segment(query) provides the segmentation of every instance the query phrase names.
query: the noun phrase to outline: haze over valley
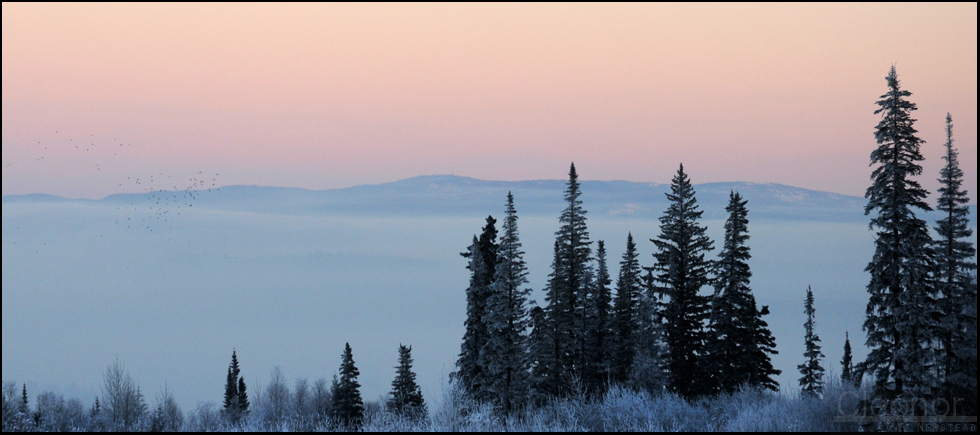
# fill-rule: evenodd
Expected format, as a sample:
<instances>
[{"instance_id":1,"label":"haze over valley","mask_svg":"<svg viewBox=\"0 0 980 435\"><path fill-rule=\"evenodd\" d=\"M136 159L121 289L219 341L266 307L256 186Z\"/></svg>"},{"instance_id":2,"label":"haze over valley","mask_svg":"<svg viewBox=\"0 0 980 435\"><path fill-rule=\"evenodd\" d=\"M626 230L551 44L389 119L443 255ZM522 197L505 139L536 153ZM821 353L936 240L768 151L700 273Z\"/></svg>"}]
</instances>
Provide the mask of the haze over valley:
<instances>
[{"instance_id":1,"label":"haze over valley","mask_svg":"<svg viewBox=\"0 0 980 435\"><path fill-rule=\"evenodd\" d=\"M424 176L392 183L323 191L264 187L233 186L197 192L191 201L160 200L185 195L184 191L115 195L99 200L73 200L41 195L3 197L3 372L27 382L30 389L50 389L92 401L99 393L104 368L118 356L150 395L167 384L186 410L203 401L220 401L228 355L236 348L243 364L243 376L256 385L267 384L272 368L280 366L288 378L331 379L346 341L352 343L366 401L388 393L400 342L412 346L423 394L437 401L458 354L465 316L466 260L459 256L490 214L500 220L507 191L514 193L534 298L540 305L552 258L552 244L562 206L563 180L503 182L448 176ZM865 267L874 250L863 211L865 199L771 184L717 183L696 186L698 200L718 252L729 191L735 189L748 199L753 290L760 304L770 306L769 322L781 353L772 358L785 392L795 390L796 370L803 352L803 296L811 284L817 297L818 326L830 370L837 370L845 332L850 332L859 358L864 356L862 327L867 300ZM669 186L649 183L584 181L582 189L592 241L605 240L614 277L630 231L636 237L642 266L652 266L653 245Z\"/></svg>"}]
</instances>

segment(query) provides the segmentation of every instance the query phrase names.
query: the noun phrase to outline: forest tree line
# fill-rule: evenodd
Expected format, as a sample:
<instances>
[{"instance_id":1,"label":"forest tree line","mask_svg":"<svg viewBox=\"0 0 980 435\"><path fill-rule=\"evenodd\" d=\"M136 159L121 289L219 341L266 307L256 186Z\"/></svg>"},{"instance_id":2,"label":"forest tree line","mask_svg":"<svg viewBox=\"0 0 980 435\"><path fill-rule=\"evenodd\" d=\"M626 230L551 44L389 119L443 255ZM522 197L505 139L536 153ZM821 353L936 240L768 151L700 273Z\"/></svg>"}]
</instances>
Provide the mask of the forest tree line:
<instances>
[{"instance_id":1,"label":"forest tree line","mask_svg":"<svg viewBox=\"0 0 980 435\"><path fill-rule=\"evenodd\" d=\"M508 194L500 241L492 215L464 253L471 276L467 294L467 315L461 351L452 378L477 400L492 403L502 414L577 394L599 398L613 385L657 394L672 393L691 400L746 389L779 390L770 356L777 353L776 343L764 319L770 308L757 305L751 289L748 201L737 192L731 192L724 238L717 258L708 258L716 245L706 234L693 186L682 164L673 179L658 235L650 240L656 249L652 266L640 266L633 234L628 234L614 288L609 272L607 243L590 241L578 172L572 163L564 195L566 203L555 235L554 255L543 304L530 301L513 194ZM866 194L870 228L875 234L875 253L867 267L869 300L864 328L870 353L864 362L854 362L848 333L842 367L844 381L859 386L864 380L873 384L873 398L862 405L862 411L872 415L898 411L889 407L901 401L915 403L914 416L933 415L945 402L957 416L976 415L976 250L970 239L968 197L953 140L952 118L947 114L945 152L937 210L942 215L932 231L920 215L933 210L925 201L929 194L915 178L922 174L921 144L911 114L915 109L892 67L886 79L888 91L877 103L881 120L874 131L878 147L871 153L872 183ZM821 395L825 372L819 336L815 332L814 293L808 288L804 302L806 349L799 384L804 395Z\"/></svg>"}]
</instances>

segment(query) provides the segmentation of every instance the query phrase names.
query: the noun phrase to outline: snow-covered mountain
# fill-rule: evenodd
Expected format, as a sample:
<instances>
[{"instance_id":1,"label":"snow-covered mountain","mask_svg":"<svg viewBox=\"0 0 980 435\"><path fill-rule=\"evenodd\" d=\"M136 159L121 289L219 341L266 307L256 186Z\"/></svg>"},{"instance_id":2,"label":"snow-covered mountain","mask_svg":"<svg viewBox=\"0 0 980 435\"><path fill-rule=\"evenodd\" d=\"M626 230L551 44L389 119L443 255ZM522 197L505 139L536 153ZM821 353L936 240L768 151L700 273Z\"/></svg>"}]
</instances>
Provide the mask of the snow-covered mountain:
<instances>
[{"instance_id":1,"label":"snow-covered mountain","mask_svg":"<svg viewBox=\"0 0 980 435\"><path fill-rule=\"evenodd\" d=\"M557 215L564 208L563 193L565 182L560 180L523 181L518 182L488 181L456 176L422 176L395 182L331 190L315 191L301 189L248 186L231 186L208 192L196 192L193 204L197 207L258 213L297 215L340 214L381 216L398 215L432 216L477 215L495 213L501 208L508 191L514 192L519 213L525 215ZM757 219L832 221L864 220L863 207L866 201L860 198L773 184L737 183L704 184L696 186L697 196L707 219L723 218L730 191L738 191L749 200L751 216ZM591 216L655 219L666 209L668 185L619 181L583 181L582 185L583 199ZM156 192L145 194L112 195L99 202L144 205L156 202L161 198L178 197L180 192ZM4 197L2 202L53 202L60 198L43 195Z\"/></svg>"}]
</instances>

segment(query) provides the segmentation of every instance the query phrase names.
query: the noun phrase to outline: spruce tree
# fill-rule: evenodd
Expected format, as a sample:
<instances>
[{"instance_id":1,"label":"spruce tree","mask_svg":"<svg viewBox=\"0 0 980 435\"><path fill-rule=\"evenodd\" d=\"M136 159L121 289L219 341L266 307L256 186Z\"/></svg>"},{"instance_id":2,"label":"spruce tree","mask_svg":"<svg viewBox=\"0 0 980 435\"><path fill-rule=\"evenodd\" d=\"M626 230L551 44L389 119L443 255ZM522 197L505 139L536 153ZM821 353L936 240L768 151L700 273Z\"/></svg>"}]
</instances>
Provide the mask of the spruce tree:
<instances>
[{"instance_id":1,"label":"spruce tree","mask_svg":"<svg viewBox=\"0 0 980 435\"><path fill-rule=\"evenodd\" d=\"M363 421L364 413L364 406L359 389L360 385L357 380L359 372L355 365L352 355L352 350L348 342L342 357L342 362L339 372L339 378L335 381L332 393L332 420L335 425L341 428L355 430L359 429Z\"/></svg>"},{"instance_id":2,"label":"spruce tree","mask_svg":"<svg viewBox=\"0 0 980 435\"><path fill-rule=\"evenodd\" d=\"M945 165L941 172L938 206L938 210L942 215L935 228L938 235L935 246L938 267L937 280L943 317L941 329L942 351L939 358L942 362L941 368L945 376L943 388L947 400L963 399L972 393L976 397L976 359L960 358L961 349L976 349L976 343L969 340L969 329L976 330L976 319L969 316L968 309L971 303L976 304L976 290L971 291L971 276L976 270L976 248L970 240L973 234L970 227L969 194L962 187L964 174L959 165L959 153L953 144L953 127L951 115L947 114L946 121Z\"/></svg>"},{"instance_id":3,"label":"spruce tree","mask_svg":"<svg viewBox=\"0 0 980 435\"><path fill-rule=\"evenodd\" d=\"M775 391L779 391L779 384L772 377L781 375L783 371L775 369L771 362L770 355L778 355L775 339L770 330L768 323L762 319L769 315L770 311L768 306L764 306L755 312L754 320L752 328L755 336L754 343L757 347L747 354L747 365L751 367L748 385Z\"/></svg>"},{"instance_id":4,"label":"spruce tree","mask_svg":"<svg viewBox=\"0 0 980 435\"><path fill-rule=\"evenodd\" d=\"M223 411L226 417L234 423L237 423L241 414L239 394L239 383L240 369L237 357L237 352L233 350L233 354L227 372Z\"/></svg>"},{"instance_id":5,"label":"spruce tree","mask_svg":"<svg viewBox=\"0 0 980 435\"><path fill-rule=\"evenodd\" d=\"M812 288L808 288L805 303L805 312L807 319L805 326L805 363L797 367L802 375L799 381L800 386L804 395L813 397L817 397L823 393L824 382L823 378L825 371L820 362L824 355L819 344L821 340L815 332L815 312L814 299Z\"/></svg>"},{"instance_id":6,"label":"spruce tree","mask_svg":"<svg viewBox=\"0 0 980 435\"><path fill-rule=\"evenodd\" d=\"M523 287L528 283L526 266L517 224L518 218L512 193L507 193L506 216L502 229L503 233L497 252L495 275L489 291L484 318L488 337L481 354L481 365L486 371L486 377L493 402L499 409L508 414L525 403L529 389L528 335L527 330L530 326L528 307L529 288Z\"/></svg>"},{"instance_id":7,"label":"spruce tree","mask_svg":"<svg viewBox=\"0 0 980 435\"><path fill-rule=\"evenodd\" d=\"M699 224L703 212L699 210L693 187L682 165L672 181L671 192L667 194L670 205L661 219L661 234L655 239L651 239L657 251L654 255L656 261L657 279L667 300L663 313L665 324L665 338L668 349L668 364L670 375L669 389L689 400L710 392L710 382L704 348L706 335L704 324L708 316L708 299L700 294L701 289L710 283L709 275L710 263L704 256L713 249L713 244L706 234L706 227Z\"/></svg>"},{"instance_id":8,"label":"spruce tree","mask_svg":"<svg viewBox=\"0 0 980 435\"><path fill-rule=\"evenodd\" d=\"M565 265L563 278L566 294L566 309L570 315L571 324L569 340L571 344L569 351L570 357L567 372L572 376L580 380L588 379L591 374L587 372L589 365L586 351L591 321L589 317L590 277L591 246L586 221L586 212L582 206L581 189L574 163L570 165L569 178L564 196L568 205L560 217L561 226L556 235L562 245L563 261Z\"/></svg>"},{"instance_id":9,"label":"spruce tree","mask_svg":"<svg viewBox=\"0 0 980 435\"><path fill-rule=\"evenodd\" d=\"M461 256L470 260L466 268L471 272L470 284L466 292L467 298L467 317L465 323L465 330L459 358L457 362L457 371L451 374L451 379L460 383L464 390L475 399L482 401L489 400L488 380L486 376L481 354L488 341L487 327L485 323L486 307L494 277L499 246L496 242L497 233L495 218L488 216L480 237L474 236L472 244Z\"/></svg>"},{"instance_id":10,"label":"spruce tree","mask_svg":"<svg viewBox=\"0 0 980 435\"><path fill-rule=\"evenodd\" d=\"M466 393L475 398L482 395L484 380L484 375L480 362L480 355L486 340L486 329L483 323L485 307L485 297L487 290L481 277L485 273L486 267L477 237L474 235L472 243L468 249L468 255L469 263L467 267L471 272L470 285L467 290L467 315L464 323L465 329L459 357L456 363L457 370L450 375L451 379L458 382Z\"/></svg>"},{"instance_id":11,"label":"spruce tree","mask_svg":"<svg viewBox=\"0 0 980 435\"><path fill-rule=\"evenodd\" d=\"M620 263L620 270L617 281L614 308L615 350L612 372L612 378L614 382L622 384L627 382L638 346L636 334L640 326L639 306L642 289L642 270L639 263L637 248L631 233L629 233L625 252Z\"/></svg>"},{"instance_id":12,"label":"spruce tree","mask_svg":"<svg viewBox=\"0 0 980 435\"><path fill-rule=\"evenodd\" d=\"M551 375L544 380L547 385L541 385L542 389L561 398L570 393L575 379L583 380L589 378L586 348L590 334L589 328L592 323L589 314L590 277L591 243L586 223L586 212L582 207L581 190L575 165L571 164L569 178L564 195L567 205L560 217L560 228L556 234L555 259L546 294L547 309L545 309L547 328L551 331L552 347L546 359L551 366Z\"/></svg>"},{"instance_id":13,"label":"spruce tree","mask_svg":"<svg viewBox=\"0 0 980 435\"><path fill-rule=\"evenodd\" d=\"M849 338L849 333L846 333L846 335L843 353L843 357L841 363L842 368L841 377L842 382L846 385L851 385L858 386L859 382L854 373L854 368L852 351L852 347Z\"/></svg>"},{"instance_id":14,"label":"spruce tree","mask_svg":"<svg viewBox=\"0 0 980 435\"><path fill-rule=\"evenodd\" d=\"M917 137L911 112L917 107L907 99L912 93L902 89L893 65L886 79L889 91L876 103L882 119L874 131L878 146L871 154L871 165L877 165L872 174L873 182L865 194L869 202L864 212L872 216L870 228L875 231L875 254L866 270L872 276L867 289L870 295L864 327L870 352L860 371L872 375L875 399L886 401L910 397L927 400L936 393L935 354L931 349L938 338L938 324L941 314L937 306L935 284L932 279L935 265L931 236L925 221L916 217L916 210L923 212L931 210L925 202L928 193L914 178L922 173L920 145L924 142Z\"/></svg>"},{"instance_id":15,"label":"spruce tree","mask_svg":"<svg viewBox=\"0 0 980 435\"><path fill-rule=\"evenodd\" d=\"M730 203L725 210L730 214L725 224L725 241L719 260L715 264L715 292L711 302L709 338L706 344L709 359L713 364L711 386L719 392L732 393L743 387L760 388L778 391L778 383L772 378L782 373L773 368L769 355L776 354L774 338L762 318L768 310L765 306L760 312L750 288L751 271L748 262L751 258L749 245L747 201L735 192L730 192Z\"/></svg>"},{"instance_id":16,"label":"spruce tree","mask_svg":"<svg viewBox=\"0 0 980 435\"><path fill-rule=\"evenodd\" d=\"M545 292L545 300L547 304L544 308L535 307L532 311L533 330L531 336L532 360L532 372L535 400L539 403L548 398L562 396L570 391L572 380L565 369L568 365L568 350L570 346L567 330L562 330L560 325L570 329L572 322L566 312L562 309L565 305L564 300L566 293L562 277L564 273L561 252L562 247L560 241L555 240L552 266Z\"/></svg>"},{"instance_id":17,"label":"spruce tree","mask_svg":"<svg viewBox=\"0 0 980 435\"><path fill-rule=\"evenodd\" d=\"M412 348L399 344L399 364L396 368L396 376L392 384L391 398L388 402L388 408L396 413L400 415L406 415L412 418L421 418L425 413L425 406L421 390L416 381L416 375L412 370L413 360L411 354Z\"/></svg>"},{"instance_id":18,"label":"spruce tree","mask_svg":"<svg viewBox=\"0 0 980 435\"><path fill-rule=\"evenodd\" d=\"M593 283L594 306L593 321L589 346L589 360L593 366L590 370L594 377L589 380L591 390L601 395L607 385L611 380L611 369L613 358L615 337L613 328L614 314L612 307L612 297L610 288L611 280L607 262L607 253L604 242L600 240L597 244L596 256L597 266L596 276Z\"/></svg>"},{"instance_id":19,"label":"spruce tree","mask_svg":"<svg viewBox=\"0 0 980 435\"><path fill-rule=\"evenodd\" d=\"M247 388L244 377L240 377L238 383L238 410L243 416L248 414L250 410L250 403L247 392Z\"/></svg>"},{"instance_id":20,"label":"spruce tree","mask_svg":"<svg viewBox=\"0 0 980 435\"><path fill-rule=\"evenodd\" d=\"M29 412L29 400L27 391L26 384L23 384L22 389L22 399L20 404L18 410L22 415L27 415Z\"/></svg>"}]
</instances>

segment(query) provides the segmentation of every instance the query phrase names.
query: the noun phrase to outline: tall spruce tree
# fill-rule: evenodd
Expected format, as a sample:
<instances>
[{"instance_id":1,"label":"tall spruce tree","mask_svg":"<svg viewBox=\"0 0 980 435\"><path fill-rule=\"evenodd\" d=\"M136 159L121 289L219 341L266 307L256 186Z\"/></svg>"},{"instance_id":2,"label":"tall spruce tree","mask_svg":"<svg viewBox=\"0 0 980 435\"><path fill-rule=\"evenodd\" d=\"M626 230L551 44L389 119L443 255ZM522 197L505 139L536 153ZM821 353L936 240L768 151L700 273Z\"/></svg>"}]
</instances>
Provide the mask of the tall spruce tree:
<instances>
[{"instance_id":1,"label":"tall spruce tree","mask_svg":"<svg viewBox=\"0 0 980 435\"><path fill-rule=\"evenodd\" d=\"M580 198L582 194L575 165L571 164L564 197L568 205L560 217L560 228L556 234L556 256L546 295L547 308L545 309L547 328L551 330L552 348L547 360L553 367L544 389L559 397L569 394L575 379L585 379L589 377L586 350L588 342L590 320L588 316L590 278L591 243L586 223L586 214Z\"/></svg>"},{"instance_id":2,"label":"tall spruce tree","mask_svg":"<svg viewBox=\"0 0 980 435\"><path fill-rule=\"evenodd\" d=\"M518 230L518 218L513 195L509 191L506 206L506 215L502 229L503 233L498 249L494 279L489 289L484 322L487 328L488 339L482 350L481 358L492 399L497 408L508 414L525 404L530 390L529 379L528 340L527 331L530 326L528 307L529 288L524 287L527 283L527 269Z\"/></svg>"},{"instance_id":3,"label":"tall spruce tree","mask_svg":"<svg viewBox=\"0 0 980 435\"><path fill-rule=\"evenodd\" d=\"M877 165L872 174L872 184L867 191L866 214L873 215L870 225L876 236L874 257L866 269L871 275L868 291L870 295L864 327L870 352L859 372L872 375L875 399L886 401L910 397L928 400L936 393L935 354L931 349L938 338L938 320L941 316L937 306L935 285L932 278L935 265L931 236L925 221L916 216L916 211L931 211L925 200L929 193L913 178L922 173L920 145L924 142L917 137L911 112L916 110L916 105L907 100L911 93L901 88L894 65L886 78L888 91L877 103L881 120L874 131L878 146L871 154L871 165Z\"/></svg>"},{"instance_id":4,"label":"tall spruce tree","mask_svg":"<svg viewBox=\"0 0 980 435\"><path fill-rule=\"evenodd\" d=\"M364 412L364 404L359 390L360 386L358 381L359 371L356 367L352 355L352 350L348 342L342 357L342 362L339 372L339 377L335 381L331 393L332 398L331 417L333 424L341 428L358 430L363 422Z\"/></svg>"},{"instance_id":5,"label":"tall spruce tree","mask_svg":"<svg viewBox=\"0 0 980 435\"><path fill-rule=\"evenodd\" d=\"M596 257L597 266L595 278L593 282L593 312L591 316L593 321L590 333L589 354L588 358L592 365L589 371L594 376L587 381L591 391L601 396L610 381L611 368L613 359L613 346L615 337L613 328L614 314L612 307L612 297L610 288L611 280L607 262L607 253L604 241L599 240L597 244Z\"/></svg>"},{"instance_id":6,"label":"tall spruce tree","mask_svg":"<svg viewBox=\"0 0 980 435\"><path fill-rule=\"evenodd\" d=\"M457 370L449 377L460 384L464 391L475 398L483 395L485 381L484 374L480 359L482 348L486 341L486 330L483 320L485 308L485 297L488 291L482 278L486 271L486 265L476 235L468 249L468 268L471 272L470 284L466 291L467 299L467 315L464 323L465 329L459 357L456 363Z\"/></svg>"},{"instance_id":7,"label":"tall spruce tree","mask_svg":"<svg viewBox=\"0 0 980 435\"><path fill-rule=\"evenodd\" d=\"M849 333L846 333L843 355L841 363L842 370L841 375L841 379L844 384L858 386L858 381L854 373L854 368L852 348L849 338Z\"/></svg>"},{"instance_id":8,"label":"tall spruce tree","mask_svg":"<svg viewBox=\"0 0 980 435\"><path fill-rule=\"evenodd\" d=\"M471 272L470 284L466 291L467 301L467 317L465 323L465 331L456 370L450 378L460 383L466 392L476 399L482 401L489 400L488 380L485 374L485 367L481 355L488 341L488 333L485 321L487 302L490 295L490 287L494 278L499 246L496 241L497 236L496 221L492 216L488 216L480 237L474 236L472 243L461 256L470 260L466 268Z\"/></svg>"},{"instance_id":9,"label":"tall spruce tree","mask_svg":"<svg viewBox=\"0 0 980 435\"><path fill-rule=\"evenodd\" d=\"M800 386L804 395L815 397L819 396L823 393L824 383L823 378L825 371L820 362L824 357L819 344L821 340L815 332L816 323L815 318L815 302L811 286L808 287L805 302L805 312L807 319L805 326L805 351L804 356L805 360L804 364L797 366L802 376L799 381Z\"/></svg>"},{"instance_id":10,"label":"tall spruce tree","mask_svg":"<svg viewBox=\"0 0 980 435\"><path fill-rule=\"evenodd\" d=\"M970 329L976 330L976 318L969 315L969 306L976 303L976 290L971 291L972 276L976 271L976 248L970 240L973 234L970 225L969 194L962 187L964 174L959 165L959 151L954 147L952 117L947 113L946 121L945 166L941 171L938 210L942 216L935 228L938 235L935 246L938 267L937 283L943 316L941 330L942 352L939 357L944 375L943 392L946 400L952 401L965 398L972 393L975 404L976 386L976 359L961 358L962 349L972 349L976 353L976 343L969 340Z\"/></svg>"},{"instance_id":11,"label":"tall spruce tree","mask_svg":"<svg viewBox=\"0 0 980 435\"><path fill-rule=\"evenodd\" d=\"M611 373L613 381L622 384L628 381L636 352L639 347L637 341L637 331L641 328L639 306L643 284L642 275L637 248L631 233L629 233L625 252L620 263L620 270L617 281L614 309L615 350Z\"/></svg>"},{"instance_id":12,"label":"tall spruce tree","mask_svg":"<svg viewBox=\"0 0 980 435\"><path fill-rule=\"evenodd\" d=\"M718 392L733 393L742 387L761 388L778 391L778 384L773 378L782 372L773 368L770 355L777 354L775 340L762 317L768 312L767 306L759 310L750 287L751 272L748 262L751 258L750 248L746 245L749 239L747 202L739 193L731 192L729 204L725 210L730 214L725 224L725 241L719 260L715 262L715 292L711 302L709 337L706 344L710 362L712 362L712 385Z\"/></svg>"},{"instance_id":13,"label":"tall spruce tree","mask_svg":"<svg viewBox=\"0 0 980 435\"><path fill-rule=\"evenodd\" d=\"M421 390L416 381L416 375L413 371L412 365L414 361L411 355L412 348L399 344L399 364L396 368L396 376L392 383L392 390L390 394L391 398L388 402L388 408L397 414L408 416L411 418L422 418L425 414L425 405Z\"/></svg>"},{"instance_id":14,"label":"tall spruce tree","mask_svg":"<svg viewBox=\"0 0 980 435\"><path fill-rule=\"evenodd\" d=\"M691 399L710 393L710 375L705 359L705 322L708 317L708 298L700 294L701 289L710 283L709 275L710 263L704 256L713 249L713 243L706 234L706 227L699 224L703 212L699 210L693 187L682 165L672 181L671 192L667 194L670 205L661 219L661 234L655 239L651 239L657 250L655 254L657 274L656 278L667 301L663 311L670 377L669 389L686 398Z\"/></svg>"},{"instance_id":15,"label":"tall spruce tree","mask_svg":"<svg viewBox=\"0 0 980 435\"><path fill-rule=\"evenodd\" d=\"M563 260L566 264L564 280L566 286L568 306L572 320L571 337L572 342L569 372L582 382L590 378L587 350L591 323L590 315L591 281L593 275L590 265L592 258L591 245L586 220L586 212L582 206L581 189L574 163L570 165L569 178L565 194L565 199L568 205L560 217L561 227L557 233L558 239L562 241L564 256Z\"/></svg>"}]
</instances>

